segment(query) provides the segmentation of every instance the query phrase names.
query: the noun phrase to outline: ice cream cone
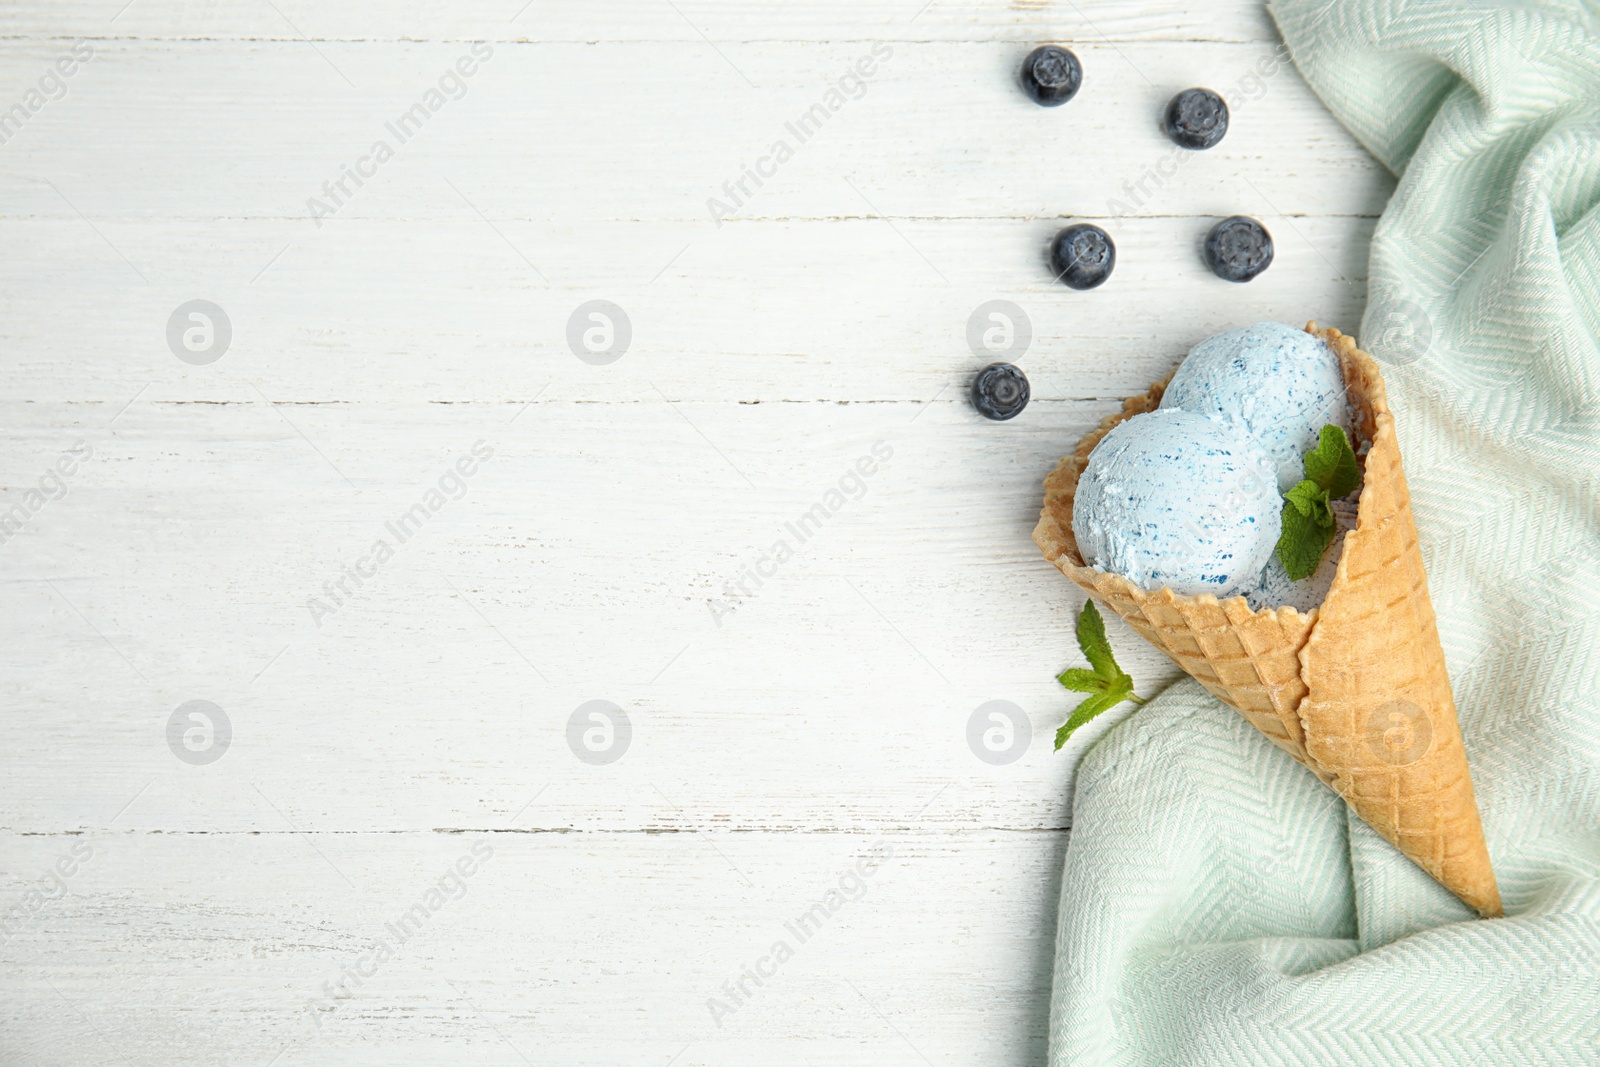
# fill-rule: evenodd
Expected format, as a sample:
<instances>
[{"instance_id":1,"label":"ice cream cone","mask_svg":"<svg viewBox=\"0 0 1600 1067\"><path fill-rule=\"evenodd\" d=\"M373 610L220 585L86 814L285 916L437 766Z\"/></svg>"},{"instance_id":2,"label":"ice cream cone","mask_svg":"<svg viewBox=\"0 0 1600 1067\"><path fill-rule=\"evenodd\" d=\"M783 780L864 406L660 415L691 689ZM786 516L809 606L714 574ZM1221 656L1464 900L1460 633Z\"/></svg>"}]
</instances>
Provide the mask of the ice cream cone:
<instances>
[{"instance_id":1,"label":"ice cream cone","mask_svg":"<svg viewBox=\"0 0 1600 1067\"><path fill-rule=\"evenodd\" d=\"M1289 607L1253 612L1241 595L1219 602L1213 595L1185 596L1164 588L1151 593L1122 577L1085 566L1072 531L1074 489L1094 447L1113 425L1158 406L1165 382L1125 402L1121 413L1104 420L1045 480L1046 499L1033 539L1051 562L1341 795L1361 818L1453 893L1486 918L1501 915L1501 903L1479 817L1418 543L1393 420L1377 365L1350 338L1312 322L1306 330L1323 338L1340 358L1355 418L1357 445L1371 443L1365 457L1357 527L1347 535L1331 589L1320 606L1304 614Z\"/></svg>"}]
</instances>

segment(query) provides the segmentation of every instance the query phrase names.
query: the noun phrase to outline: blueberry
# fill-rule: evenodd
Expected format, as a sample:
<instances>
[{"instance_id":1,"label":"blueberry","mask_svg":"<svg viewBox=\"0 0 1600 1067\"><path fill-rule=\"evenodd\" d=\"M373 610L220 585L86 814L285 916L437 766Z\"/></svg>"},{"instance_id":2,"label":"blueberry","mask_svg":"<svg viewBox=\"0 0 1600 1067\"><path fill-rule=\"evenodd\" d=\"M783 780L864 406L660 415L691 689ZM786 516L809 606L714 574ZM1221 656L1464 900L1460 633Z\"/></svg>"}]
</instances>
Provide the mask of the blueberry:
<instances>
[{"instance_id":1,"label":"blueberry","mask_svg":"<svg viewBox=\"0 0 1600 1067\"><path fill-rule=\"evenodd\" d=\"M1115 247L1109 235L1102 229L1091 224L1081 223L1067 227L1058 233L1051 244L1050 254L1052 271L1058 279L1068 286L1078 290L1091 289L1103 283L1110 275L1115 264Z\"/></svg>"},{"instance_id":2,"label":"blueberry","mask_svg":"<svg viewBox=\"0 0 1600 1067\"><path fill-rule=\"evenodd\" d=\"M1234 216L1218 222L1208 234L1204 248L1205 259L1209 267L1220 279L1236 282L1248 282L1266 270L1273 260L1274 251L1271 236L1257 220L1243 216Z\"/></svg>"},{"instance_id":3,"label":"blueberry","mask_svg":"<svg viewBox=\"0 0 1600 1067\"><path fill-rule=\"evenodd\" d=\"M1022 66L1021 77L1023 88L1034 101L1042 106L1058 106L1068 101L1078 92L1082 77L1082 69L1078 59L1070 50L1047 44L1036 49L1027 56Z\"/></svg>"},{"instance_id":4,"label":"blueberry","mask_svg":"<svg viewBox=\"0 0 1600 1067\"><path fill-rule=\"evenodd\" d=\"M1182 147L1194 150L1209 149L1221 141L1227 132L1229 117L1227 105L1217 93L1205 88L1191 88L1178 93L1170 102L1166 110L1164 128L1168 137Z\"/></svg>"},{"instance_id":5,"label":"blueberry","mask_svg":"<svg viewBox=\"0 0 1600 1067\"><path fill-rule=\"evenodd\" d=\"M1030 399L1030 389L1028 381L1022 370L1013 364L998 362L984 367L974 379L971 392L972 401L977 411L986 418L998 421L1011 419L1021 412Z\"/></svg>"}]
</instances>

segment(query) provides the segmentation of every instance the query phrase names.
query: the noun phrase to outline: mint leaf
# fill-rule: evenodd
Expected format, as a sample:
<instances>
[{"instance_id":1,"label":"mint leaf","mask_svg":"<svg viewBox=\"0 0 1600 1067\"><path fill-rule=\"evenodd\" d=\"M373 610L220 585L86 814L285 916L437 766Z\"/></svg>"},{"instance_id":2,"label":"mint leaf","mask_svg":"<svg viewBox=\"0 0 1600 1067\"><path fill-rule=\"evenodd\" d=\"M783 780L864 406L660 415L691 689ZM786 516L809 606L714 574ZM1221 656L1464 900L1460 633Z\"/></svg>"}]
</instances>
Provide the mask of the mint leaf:
<instances>
[{"instance_id":1,"label":"mint leaf","mask_svg":"<svg viewBox=\"0 0 1600 1067\"><path fill-rule=\"evenodd\" d=\"M1286 501L1282 511L1282 531L1276 547L1276 554L1288 577L1295 582L1308 577L1316 570L1328 545L1333 539L1334 531L1331 525L1324 527L1311 515L1301 513L1292 502Z\"/></svg>"},{"instance_id":2,"label":"mint leaf","mask_svg":"<svg viewBox=\"0 0 1600 1067\"><path fill-rule=\"evenodd\" d=\"M1085 693L1099 693L1105 688L1105 680L1094 671L1077 668L1069 668L1057 677L1058 682L1067 689Z\"/></svg>"},{"instance_id":3,"label":"mint leaf","mask_svg":"<svg viewBox=\"0 0 1600 1067\"><path fill-rule=\"evenodd\" d=\"M1117 664L1106 636L1103 619L1092 600L1086 600L1078 618L1076 630L1080 649L1094 669L1069 668L1057 676L1058 683L1069 689L1089 694L1077 707L1067 721L1057 732L1055 746L1058 751L1074 731L1101 713L1127 700L1140 704L1145 702L1134 693L1132 679Z\"/></svg>"},{"instance_id":4,"label":"mint leaf","mask_svg":"<svg viewBox=\"0 0 1600 1067\"><path fill-rule=\"evenodd\" d=\"M1310 480L1303 480L1291 489L1284 499L1302 515L1320 526L1332 527L1334 522L1329 499L1328 491L1318 486Z\"/></svg>"},{"instance_id":5,"label":"mint leaf","mask_svg":"<svg viewBox=\"0 0 1600 1067\"><path fill-rule=\"evenodd\" d=\"M1132 695L1130 691L1123 693L1103 693L1090 696L1080 703L1066 723L1058 729L1055 740L1055 750L1059 751L1074 732L1100 714L1120 703Z\"/></svg>"},{"instance_id":6,"label":"mint leaf","mask_svg":"<svg viewBox=\"0 0 1600 1067\"><path fill-rule=\"evenodd\" d=\"M1360 487L1361 471L1348 436L1342 428L1329 424L1321 429L1317 447L1305 455L1303 463L1306 477L1320 488L1326 490L1331 498L1343 498Z\"/></svg>"},{"instance_id":7,"label":"mint leaf","mask_svg":"<svg viewBox=\"0 0 1600 1067\"><path fill-rule=\"evenodd\" d=\"M1303 463L1306 479L1299 482L1284 495L1285 503L1281 513L1281 533L1275 552L1287 575L1293 581L1303 580L1315 572L1335 534L1335 523L1330 500L1348 496L1361 486L1361 470L1347 434L1342 428L1329 424L1321 429L1317 447L1304 455Z\"/></svg>"},{"instance_id":8,"label":"mint leaf","mask_svg":"<svg viewBox=\"0 0 1600 1067\"><path fill-rule=\"evenodd\" d=\"M1105 630L1103 620L1092 599L1087 599L1078 618L1076 628L1077 639L1082 653L1100 677L1111 680L1122 674L1113 656Z\"/></svg>"}]
</instances>

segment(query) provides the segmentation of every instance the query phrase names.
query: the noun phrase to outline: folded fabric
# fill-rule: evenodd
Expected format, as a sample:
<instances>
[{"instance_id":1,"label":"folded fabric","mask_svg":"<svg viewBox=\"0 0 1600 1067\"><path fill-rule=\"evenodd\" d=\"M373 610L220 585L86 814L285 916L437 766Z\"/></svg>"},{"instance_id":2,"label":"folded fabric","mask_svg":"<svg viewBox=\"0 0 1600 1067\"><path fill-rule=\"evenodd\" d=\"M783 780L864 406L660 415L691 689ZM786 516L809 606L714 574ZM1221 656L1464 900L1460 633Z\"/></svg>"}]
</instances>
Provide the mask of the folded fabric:
<instances>
[{"instance_id":1,"label":"folded fabric","mask_svg":"<svg viewBox=\"0 0 1600 1067\"><path fill-rule=\"evenodd\" d=\"M1485 3L1480 0L1276 0L1271 10L1302 74L1344 124L1400 179L1373 238L1367 312L1357 338L1380 362L1396 417L1434 604L1506 919L1480 920L1347 810L1345 803L1240 717L1186 679L1140 709L1087 753L1078 774L1058 925L1050 1039L1051 1065L1600 1064L1600 23L1580 2Z\"/></svg>"}]
</instances>

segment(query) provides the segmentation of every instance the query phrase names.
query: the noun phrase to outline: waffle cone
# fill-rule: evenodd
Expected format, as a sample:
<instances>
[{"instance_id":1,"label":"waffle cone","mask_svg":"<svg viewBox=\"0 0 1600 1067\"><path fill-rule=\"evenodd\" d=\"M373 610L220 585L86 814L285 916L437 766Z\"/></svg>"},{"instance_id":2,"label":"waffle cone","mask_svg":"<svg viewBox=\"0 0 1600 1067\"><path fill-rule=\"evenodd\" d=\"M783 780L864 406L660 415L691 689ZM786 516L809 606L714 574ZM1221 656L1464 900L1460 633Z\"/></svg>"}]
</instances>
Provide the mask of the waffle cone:
<instances>
[{"instance_id":1,"label":"waffle cone","mask_svg":"<svg viewBox=\"0 0 1600 1067\"><path fill-rule=\"evenodd\" d=\"M1501 915L1501 903L1483 834L1421 557L1392 415L1377 366L1350 338L1312 322L1306 330L1323 338L1340 357L1355 418L1357 444L1368 442L1356 529L1347 533L1331 589L1320 606L1304 614L1290 607L1253 612L1241 595L1219 602L1213 595L1185 596L1166 588L1151 593L1123 577L1084 566L1072 529L1074 491L1092 450L1113 425L1159 406L1165 382L1125 402L1121 413L1107 418L1046 478L1044 507L1033 537L1047 559L1342 796L1361 818L1449 890L1485 917Z\"/></svg>"}]
</instances>

